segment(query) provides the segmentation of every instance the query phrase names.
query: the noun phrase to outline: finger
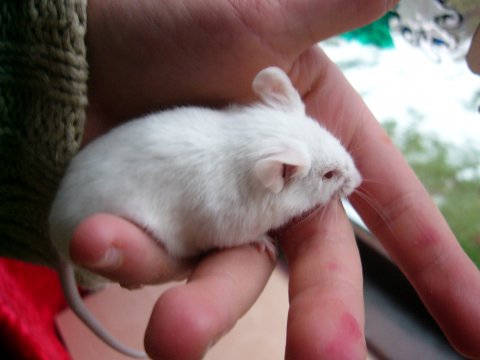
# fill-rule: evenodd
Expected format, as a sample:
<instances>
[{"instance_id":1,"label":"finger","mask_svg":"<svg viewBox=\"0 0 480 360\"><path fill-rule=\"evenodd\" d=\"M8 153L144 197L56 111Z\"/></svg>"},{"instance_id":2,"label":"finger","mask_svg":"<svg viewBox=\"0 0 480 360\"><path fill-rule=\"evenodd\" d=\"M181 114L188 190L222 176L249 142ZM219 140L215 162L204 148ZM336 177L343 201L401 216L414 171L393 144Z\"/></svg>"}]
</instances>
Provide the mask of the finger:
<instances>
[{"instance_id":1,"label":"finger","mask_svg":"<svg viewBox=\"0 0 480 360\"><path fill-rule=\"evenodd\" d=\"M304 25L306 30L313 36L314 43L329 37L367 24L382 16L399 2L398 0L376 0L372 1L358 0L339 0L333 1L304 0L296 2L298 10L291 19L292 23L299 23ZM301 36L304 40L307 36Z\"/></svg>"},{"instance_id":2,"label":"finger","mask_svg":"<svg viewBox=\"0 0 480 360\"><path fill-rule=\"evenodd\" d=\"M364 337L364 320L362 274L358 251L350 224L340 204L335 202L329 206L324 213L320 213L281 235L281 244L285 251L290 271L289 295L290 299L287 333L286 359L366 359L366 347Z\"/></svg>"},{"instance_id":3,"label":"finger","mask_svg":"<svg viewBox=\"0 0 480 360\"><path fill-rule=\"evenodd\" d=\"M70 246L71 258L76 264L128 287L133 287L143 284L148 284L162 282L184 277L188 274L189 265L168 255L160 244L152 239L143 231L131 222L109 214L98 214L88 218L79 225L73 235Z\"/></svg>"},{"instance_id":4,"label":"finger","mask_svg":"<svg viewBox=\"0 0 480 360\"><path fill-rule=\"evenodd\" d=\"M286 47L290 49L304 49L326 38L367 24L382 16L396 4L399 0L373 0L369 1L361 0L297 0L290 2L255 2L255 6L241 2L234 2L238 13L244 23L248 24L252 28L259 29L260 36L271 39L273 47L281 49ZM284 31L279 35L280 28Z\"/></svg>"},{"instance_id":5,"label":"finger","mask_svg":"<svg viewBox=\"0 0 480 360\"><path fill-rule=\"evenodd\" d=\"M244 246L225 250L211 255L201 262L192 274L186 285L171 289L163 294L155 306L145 335L145 347L150 356L156 359L200 359L205 352L224 334L232 328L236 322L249 308L257 298L263 289L275 265L266 252L260 252L257 248L250 246Z\"/></svg>"},{"instance_id":6,"label":"finger","mask_svg":"<svg viewBox=\"0 0 480 360\"><path fill-rule=\"evenodd\" d=\"M329 61L322 52L316 51L318 81L307 97L307 105L311 114L320 119L347 144L354 156L359 169L366 180L359 190L371 197L371 201L365 201L364 197L353 195L351 201L371 231L373 231L416 289L423 301L452 343L458 350L467 354L480 356L480 343L477 336L480 332L480 276L477 268L462 250L438 209L399 151L395 147L369 110L335 65ZM373 208L372 201L376 204Z\"/></svg>"}]
</instances>

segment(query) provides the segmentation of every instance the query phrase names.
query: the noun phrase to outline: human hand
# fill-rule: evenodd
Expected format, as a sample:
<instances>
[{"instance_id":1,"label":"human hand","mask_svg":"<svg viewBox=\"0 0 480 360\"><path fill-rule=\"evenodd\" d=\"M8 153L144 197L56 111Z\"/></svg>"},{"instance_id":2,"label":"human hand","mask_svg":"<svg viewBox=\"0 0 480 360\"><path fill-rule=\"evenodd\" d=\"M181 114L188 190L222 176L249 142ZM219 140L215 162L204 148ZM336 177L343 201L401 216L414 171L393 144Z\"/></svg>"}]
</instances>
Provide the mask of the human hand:
<instances>
[{"instance_id":1,"label":"human hand","mask_svg":"<svg viewBox=\"0 0 480 360\"><path fill-rule=\"evenodd\" d=\"M467 54L467 63L469 67L472 71L473 72L480 75L480 24L472 38L468 53Z\"/></svg>"},{"instance_id":2,"label":"human hand","mask_svg":"<svg viewBox=\"0 0 480 360\"><path fill-rule=\"evenodd\" d=\"M90 70L89 97L86 142L119 123L139 114L167 106L184 103L215 104L253 99L249 84L260 68L276 64L285 69L306 100L309 112L340 137L352 152L365 178L375 180L376 185L367 181L362 187L383 209L381 215L373 210L358 196L351 200L410 279L446 332L460 349L478 355L480 351L474 337L478 330L480 305L473 300L480 298L479 274L464 254L425 191L353 89L348 84L339 71L314 44L321 39L366 23L383 14L389 5L379 0L367 2L301 0L282 5L271 2L183 2L179 1L143 2L94 1L89 2L89 26L88 45ZM112 255L113 267L94 265L96 271L129 286L166 280L187 273L193 268L188 284L169 291L156 303L146 335L146 347L153 358L198 359L210 344L231 328L256 299L266 282L273 266L268 257L249 247L226 250L207 257L194 267L178 263L164 254L161 248L139 229L119 218L100 215L89 219L78 228L72 241L72 258L81 264L93 266L112 246L119 250L122 260ZM291 268L289 321L286 358L358 358L365 354L360 263L350 228L338 206L321 219L315 218L280 235ZM469 298L458 295L471 290Z\"/></svg>"},{"instance_id":3,"label":"human hand","mask_svg":"<svg viewBox=\"0 0 480 360\"><path fill-rule=\"evenodd\" d=\"M369 228L377 237L414 287L422 300L450 341L462 353L473 358L480 358L480 345L478 341L480 313L480 272L463 251L437 208L411 169L360 98L346 81L337 67L318 48L316 59L318 72L316 85L304 98L310 113L340 137L355 158L357 166L365 179L360 189L349 199ZM290 264L290 308L287 341L287 358L293 358L303 350L302 359L317 358L304 356L306 349L323 353L326 358L355 358L363 345L363 310L360 266L352 231L340 207L332 207L327 213L288 230L280 239ZM321 321L329 317L332 329L327 332ZM314 333L315 343L305 340Z\"/></svg>"}]
</instances>

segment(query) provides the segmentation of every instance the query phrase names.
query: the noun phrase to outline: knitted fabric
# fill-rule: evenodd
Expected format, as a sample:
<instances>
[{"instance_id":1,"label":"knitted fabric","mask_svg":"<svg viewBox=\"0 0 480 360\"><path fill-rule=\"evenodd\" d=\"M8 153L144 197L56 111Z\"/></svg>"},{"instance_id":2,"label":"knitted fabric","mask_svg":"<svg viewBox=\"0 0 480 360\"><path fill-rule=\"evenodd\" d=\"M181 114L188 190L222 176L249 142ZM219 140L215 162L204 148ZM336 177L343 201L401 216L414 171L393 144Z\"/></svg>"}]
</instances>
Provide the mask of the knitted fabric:
<instances>
[{"instance_id":1,"label":"knitted fabric","mask_svg":"<svg viewBox=\"0 0 480 360\"><path fill-rule=\"evenodd\" d=\"M0 4L0 254L33 262L53 265L55 256L48 240L47 216L49 207L62 174L67 163L79 148L82 137L87 99L86 88L87 74L86 50L84 40L86 29L86 0L3 0Z\"/></svg>"}]
</instances>

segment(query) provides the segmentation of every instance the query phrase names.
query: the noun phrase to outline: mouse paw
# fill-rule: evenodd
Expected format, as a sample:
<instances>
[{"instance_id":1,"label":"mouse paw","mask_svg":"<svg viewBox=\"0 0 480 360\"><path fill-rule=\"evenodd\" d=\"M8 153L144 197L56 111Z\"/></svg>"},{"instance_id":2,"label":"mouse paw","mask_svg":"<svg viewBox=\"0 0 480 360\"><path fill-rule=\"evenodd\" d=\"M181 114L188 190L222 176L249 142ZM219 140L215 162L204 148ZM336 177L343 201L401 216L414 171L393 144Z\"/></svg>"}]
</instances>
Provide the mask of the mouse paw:
<instances>
[{"instance_id":1,"label":"mouse paw","mask_svg":"<svg viewBox=\"0 0 480 360\"><path fill-rule=\"evenodd\" d=\"M257 241L252 244L261 252L266 252L269 257L272 261L272 262L276 262L277 256L278 256L278 252L274 241L273 238L267 235L261 235L263 236L259 237Z\"/></svg>"}]
</instances>

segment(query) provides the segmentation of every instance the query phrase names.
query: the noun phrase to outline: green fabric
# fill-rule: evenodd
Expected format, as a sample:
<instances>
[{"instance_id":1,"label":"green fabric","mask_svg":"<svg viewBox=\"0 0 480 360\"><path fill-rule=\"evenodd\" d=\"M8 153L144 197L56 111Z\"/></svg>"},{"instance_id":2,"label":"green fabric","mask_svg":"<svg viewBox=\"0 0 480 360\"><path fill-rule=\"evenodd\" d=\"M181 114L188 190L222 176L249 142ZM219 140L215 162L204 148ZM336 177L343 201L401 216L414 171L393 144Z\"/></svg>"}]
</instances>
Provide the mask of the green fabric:
<instances>
[{"instance_id":1,"label":"green fabric","mask_svg":"<svg viewBox=\"0 0 480 360\"><path fill-rule=\"evenodd\" d=\"M65 166L78 149L82 138L87 100L86 85L88 75L84 40L86 29L86 0L0 0L0 255L14 257L38 263L54 264L55 256L48 240L47 216L50 204Z\"/></svg>"},{"instance_id":2,"label":"green fabric","mask_svg":"<svg viewBox=\"0 0 480 360\"><path fill-rule=\"evenodd\" d=\"M376 46L382 48L393 48L394 46L393 40L390 33L389 23L390 13L387 13L384 17L370 24L355 30L342 34L342 37L348 40L354 40L359 42L365 45L371 45Z\"/></svg>"}]
</instances>

